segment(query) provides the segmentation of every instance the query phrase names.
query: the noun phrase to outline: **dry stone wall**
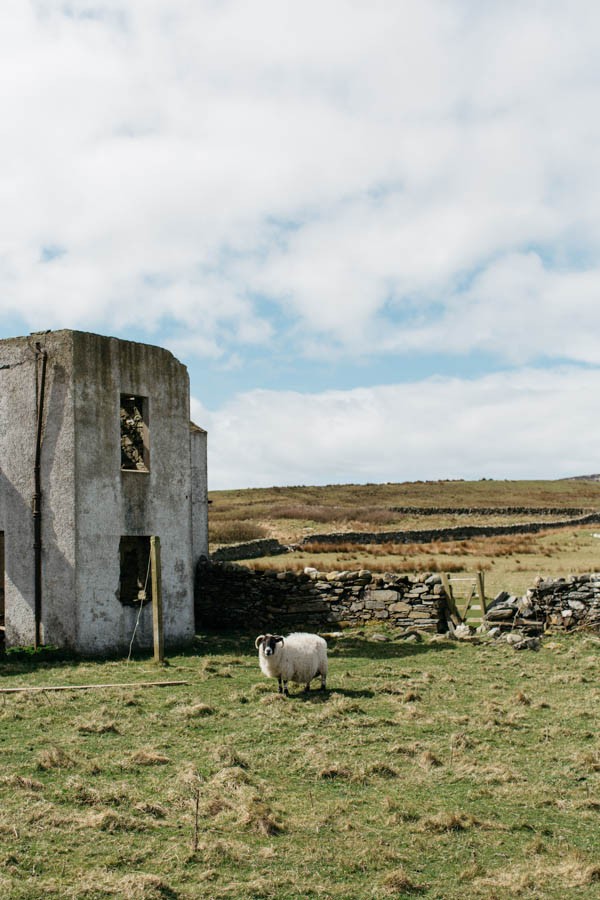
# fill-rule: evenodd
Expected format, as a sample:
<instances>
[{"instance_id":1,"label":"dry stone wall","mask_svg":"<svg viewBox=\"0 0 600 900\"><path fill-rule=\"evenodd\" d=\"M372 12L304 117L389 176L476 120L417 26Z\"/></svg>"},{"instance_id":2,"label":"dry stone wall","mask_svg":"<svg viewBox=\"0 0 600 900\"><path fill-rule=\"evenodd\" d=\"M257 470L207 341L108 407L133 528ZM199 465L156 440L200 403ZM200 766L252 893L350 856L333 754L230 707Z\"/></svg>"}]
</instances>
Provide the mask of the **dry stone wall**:
<instances>
[{"instance_id":1,"label":"dry stone wall","mask_svg":"<svg viewBox=\"0 0 600 900\"><path fill-rule=\"evenodd\" d=\"M321 629L344 625L353 626L375 623L386 624L399 628L415 627L434 632L446 630L445 595L439 575L413 579L403 575L374 575L367 570L322 573L310 568L303 573L266 571L256 572L244 566L201 559L196 574L196 627L227 628L254 628L260 631L283 631L297 629Z\"/></svg>"},{"instance_id":2,"label":"dry stone wall","mask_svg":"<svg viewBox=\"0 0 600 900\"><path fill-rule=\"evenodd\" d=\"M516 534L535 533L547 530L564 528L571 525L575 526L600 523L600 514L594 513L588 515L542 522L516 523L510 525L486 526L467 525L427 530L417 530L374 532L340 532L325 534L313 534L303 539L300 546L319 544L341 544L426 543L436 541L445 541L464 540L479 536L496 536Z\"/></svg>"},{"instance_id":3,"label":"dry stone wall","mask_svg":"<svg viewBox=\"0 0 600 900\"><path fill-rule=\"evenodd\" d=\"M435 515L458 515L481 516L535 515L546 516L550 515L563 516L581 516L594 511L590 508L570 507L531 507L521 506L499 507L432 507L399 506L389 507L390 511L406 515L430 516Z\"/></svg>"},{"instance_id":4,"label":"dry stone wall","mask_svg":"<svg viewBox=\"0 0 600 900\"><path fill-rule=\"evenodd\" d=\"M211 559L216 562L228 562L246 559L252 559L283 554L290 552L290 548L279 543L278 539L258 539L252 541L221 547L211 554Z\"/></svg>"}]
</instances>

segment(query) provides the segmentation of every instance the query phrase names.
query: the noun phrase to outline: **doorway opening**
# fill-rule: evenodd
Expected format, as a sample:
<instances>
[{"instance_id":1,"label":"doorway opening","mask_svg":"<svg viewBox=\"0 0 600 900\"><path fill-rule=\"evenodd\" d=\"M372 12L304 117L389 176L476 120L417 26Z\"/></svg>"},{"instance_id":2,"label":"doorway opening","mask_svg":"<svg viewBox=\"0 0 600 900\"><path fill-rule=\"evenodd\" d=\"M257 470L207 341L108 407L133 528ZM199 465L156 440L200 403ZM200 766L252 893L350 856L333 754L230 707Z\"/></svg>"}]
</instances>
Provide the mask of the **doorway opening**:
<instances>
[{"instance_id":1,"label":"doorway opening","mask_svg":"<svg viewBox=\"0 0 600 900\"><path fill-rule=\"evenodd\" d=\"M4 532L0 531L0 640L3 640L4 636L5 620L5 549Z\"/></svg>"},{"instance_id":2,"label":"doorway opening","mask_svg":"<svg viewBox=\"0 0 600 900\"><path fill-rule=\"evenodd\" d=\"M121 603L130 606L135 606L152 601L152 582L150 568L150 536L121 536L119 545L120 565L120 575L119 598Z\"/></svg>"}]
</instances>

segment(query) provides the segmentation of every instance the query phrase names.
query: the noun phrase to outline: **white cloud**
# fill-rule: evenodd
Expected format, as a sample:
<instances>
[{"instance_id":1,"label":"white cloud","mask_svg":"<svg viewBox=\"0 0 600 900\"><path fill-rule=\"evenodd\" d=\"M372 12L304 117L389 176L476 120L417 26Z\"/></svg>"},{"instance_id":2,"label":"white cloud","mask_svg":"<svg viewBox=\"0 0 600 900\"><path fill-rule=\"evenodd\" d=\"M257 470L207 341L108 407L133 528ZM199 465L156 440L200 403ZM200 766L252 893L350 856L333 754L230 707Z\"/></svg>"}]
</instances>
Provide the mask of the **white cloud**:
<instances>
[{"instance_id":1,"label":"white cloud","mask_svg":"<svg viewBox=\"0 0 600 900\"><path fill-rule=\"evenodd\" d=\"M597 472L598 464L596 448L600 438L600 426L592 413L591 399L600 392L600 369L564 368L548 370L525 369L519 372L499 373L472 380L453 378L432 378L416 383L310 394L255 390L239 395L213 413L194 399L191 416L209 431L209 485L211 489L269 485L395 481L444 478L552 478Z\"/></svg>"},{"instance_id":2,"label":"white cloud","mask_svg":"<svg viewBox=\"0 0 600 900\"><path fill-rule=\"evenodd\" d=\"M32 327L129 328L143 321L157 333L174 323L176 345L212 359L239 353L246 343L268 343L277 327L252 300L263 292L282 308L298 353L318 353L335 338L339 353L351 354L440 347L448 333L458 353L478 349L511 358L534 359L556 334L562 344L549 355L592 360L600 324L600 304L595 302L600 256L598 143L600 8L592 2L476 3L471 0L334 0L287 5L277 0L93 0L6 0L0 12L0 98L4 135L0 151L0 316L19 315ZM544 338L534 327L536 304L549 328ZM60 247L64 254L43 262L46 247ZM539 249L547 263L536 265L531 248Z\"/></svg>"}]
</instances>

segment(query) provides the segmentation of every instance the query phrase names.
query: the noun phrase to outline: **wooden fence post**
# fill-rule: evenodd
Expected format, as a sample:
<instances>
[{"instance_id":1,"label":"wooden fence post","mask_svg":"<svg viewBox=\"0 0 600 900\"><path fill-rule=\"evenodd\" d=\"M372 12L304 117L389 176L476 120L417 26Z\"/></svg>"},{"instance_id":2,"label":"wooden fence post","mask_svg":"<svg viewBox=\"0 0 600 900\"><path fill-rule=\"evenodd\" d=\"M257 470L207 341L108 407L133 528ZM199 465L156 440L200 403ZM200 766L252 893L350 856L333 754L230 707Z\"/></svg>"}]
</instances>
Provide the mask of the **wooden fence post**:
<instances>
[{"instance_id":1,"label":"wooden fence post","mask_svg":"<svg viewBox=\"0 0 600 900\"><path fill-rule=\"evenodd\" d=\"M161 565L160 544L160 538L154 535L150 537L150 557L151 567L152 589L153 631L154 657L155 662L164 662L164 643L163 618Z\"/></svg>"}]
</instances>

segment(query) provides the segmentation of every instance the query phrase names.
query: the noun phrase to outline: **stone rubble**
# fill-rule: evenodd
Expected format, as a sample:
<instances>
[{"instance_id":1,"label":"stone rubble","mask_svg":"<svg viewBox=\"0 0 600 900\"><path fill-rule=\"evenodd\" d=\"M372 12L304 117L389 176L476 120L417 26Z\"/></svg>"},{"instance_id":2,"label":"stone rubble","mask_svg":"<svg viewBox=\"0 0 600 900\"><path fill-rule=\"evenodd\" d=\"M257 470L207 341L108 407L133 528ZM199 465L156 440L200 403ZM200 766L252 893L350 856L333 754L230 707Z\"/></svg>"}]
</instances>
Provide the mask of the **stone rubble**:
<instances>
[{"instance_id":1,"label":"stone rubble","mask_svg":"<svg viewBox=\"0 0 600 900\"><path fill-rule=\"evenodd\" d=\"M547 579L537 578L533 587L529 589L523 597L511 595L504 591L498 594L488 609L485 618L485 623L502 628L510 628L521 627L525 633L533 633L549 628L571 629L577 627L600 628L600 572L566 578Z\"/></svg>"}]
</instances>

